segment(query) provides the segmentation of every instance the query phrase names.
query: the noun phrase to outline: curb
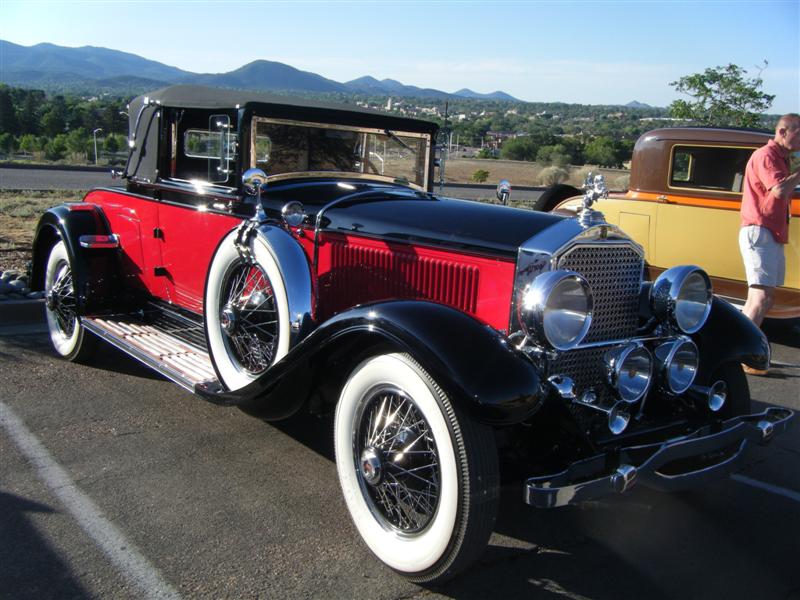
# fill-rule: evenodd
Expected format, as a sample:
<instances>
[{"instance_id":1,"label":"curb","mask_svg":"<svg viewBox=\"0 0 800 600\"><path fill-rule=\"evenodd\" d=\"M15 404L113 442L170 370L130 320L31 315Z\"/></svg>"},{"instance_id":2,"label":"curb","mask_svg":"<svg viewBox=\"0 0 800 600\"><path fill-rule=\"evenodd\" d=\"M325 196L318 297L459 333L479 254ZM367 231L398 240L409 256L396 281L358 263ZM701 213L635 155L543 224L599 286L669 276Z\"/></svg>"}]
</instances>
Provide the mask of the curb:
<instances>
[{"instance_id":1,"label":"curb","mask_svg":"<svg viewBox=\"0 0 800 600\"><path fill-rule=\"evenodd\" d=\"M0 325L45 322L44 299L38 299L36 300L8 300L0 302Z\"/></svg>"}]
</instances>

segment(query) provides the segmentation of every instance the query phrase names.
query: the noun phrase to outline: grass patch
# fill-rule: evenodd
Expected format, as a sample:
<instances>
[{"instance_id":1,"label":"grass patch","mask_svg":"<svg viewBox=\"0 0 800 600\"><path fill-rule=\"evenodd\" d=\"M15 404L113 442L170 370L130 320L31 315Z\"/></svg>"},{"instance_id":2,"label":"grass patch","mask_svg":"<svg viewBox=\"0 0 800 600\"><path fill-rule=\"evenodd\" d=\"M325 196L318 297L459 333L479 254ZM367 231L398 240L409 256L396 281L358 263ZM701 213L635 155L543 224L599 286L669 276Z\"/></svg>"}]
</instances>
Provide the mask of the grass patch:
<instances>
[{"instance_id":1,"label":"grass patch","mask_svg":"<svg viewBox=\"0 0 800 600\"><path fill-rule=\"evenodd\" d=\"M40 191L0 190L0 249L30 248L38 221L44 212L50 207L67 202L77 202L83 198L85 192L73 190L52 190Z\"/></svg>"}]
</instances>

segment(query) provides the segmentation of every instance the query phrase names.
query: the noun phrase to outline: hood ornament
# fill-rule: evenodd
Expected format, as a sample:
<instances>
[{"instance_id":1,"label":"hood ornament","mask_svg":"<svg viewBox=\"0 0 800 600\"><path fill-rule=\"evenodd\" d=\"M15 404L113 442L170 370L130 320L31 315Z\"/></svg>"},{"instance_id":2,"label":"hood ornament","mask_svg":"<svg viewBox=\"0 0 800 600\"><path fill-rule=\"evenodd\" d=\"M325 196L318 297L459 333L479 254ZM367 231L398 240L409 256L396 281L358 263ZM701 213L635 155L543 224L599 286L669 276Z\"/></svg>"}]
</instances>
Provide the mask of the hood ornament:
<instances>
[{"instance_id":1,"label":"hood ornament","mask_svg":"<svg viewBox=\"0 0 800 600\"><path fill-rule=\"evenodd\" d=\"M605 179L602 174L593 175L593 173L589 172L583 185L584 192L583 201L583 207L580 213L578 220L581 225L586 228L605 222L605 218L602 212L591 209L592 205L600 199L608 197L608 190L606 186Z\"/></svg>"}]
</instances>

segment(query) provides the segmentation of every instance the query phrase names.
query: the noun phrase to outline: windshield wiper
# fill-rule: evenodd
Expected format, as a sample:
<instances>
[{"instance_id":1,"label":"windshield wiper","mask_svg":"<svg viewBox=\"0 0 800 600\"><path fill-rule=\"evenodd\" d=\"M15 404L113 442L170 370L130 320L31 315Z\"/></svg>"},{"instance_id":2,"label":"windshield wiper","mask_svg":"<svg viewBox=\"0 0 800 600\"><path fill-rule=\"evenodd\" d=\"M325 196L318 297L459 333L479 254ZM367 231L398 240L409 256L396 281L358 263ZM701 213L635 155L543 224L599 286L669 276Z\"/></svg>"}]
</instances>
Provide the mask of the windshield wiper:
<instances>
[{"instance_id":1,"label":"windshield wiper","mask_svg":"<svg viewBox=\"0 0 800 600\"><path fill-rule=\"evenodd\" d=\"M388 129L384 129L384 134L389 137L408 150L415 154L418 152L406 143L392 131Z\"/></svg>"}]
</instances>

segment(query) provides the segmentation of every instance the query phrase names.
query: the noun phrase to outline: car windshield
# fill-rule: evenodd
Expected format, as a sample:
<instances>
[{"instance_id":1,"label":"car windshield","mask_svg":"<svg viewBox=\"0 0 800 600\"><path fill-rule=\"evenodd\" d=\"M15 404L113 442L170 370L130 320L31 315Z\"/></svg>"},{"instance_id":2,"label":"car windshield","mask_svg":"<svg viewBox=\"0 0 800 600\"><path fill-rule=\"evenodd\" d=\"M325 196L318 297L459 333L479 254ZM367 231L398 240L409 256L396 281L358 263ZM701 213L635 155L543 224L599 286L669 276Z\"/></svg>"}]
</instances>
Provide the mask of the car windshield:
<instances>
[{"instance_id":1,"label":"car windshield","mask_svg":"<svg viewBox=\"0 0 800 600\"><path fill-rule=\"evenodd\" d=\"M430 138L426 134L261 118L255 117L253 123L251 165L264 170L269 177L304 176L337 173L360 176L381 177L403 182L424 189L427 184Z\"/></svg>"}]
</instances>

